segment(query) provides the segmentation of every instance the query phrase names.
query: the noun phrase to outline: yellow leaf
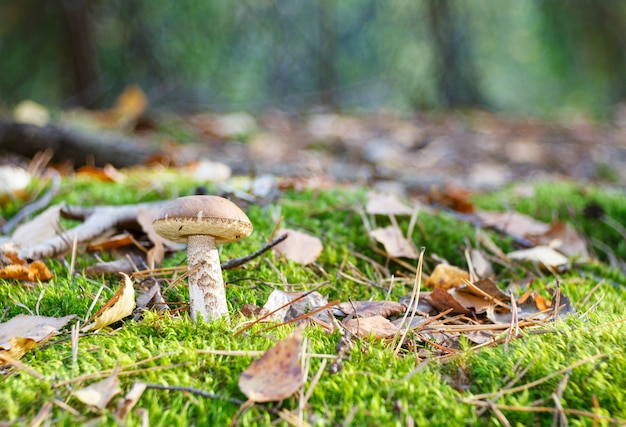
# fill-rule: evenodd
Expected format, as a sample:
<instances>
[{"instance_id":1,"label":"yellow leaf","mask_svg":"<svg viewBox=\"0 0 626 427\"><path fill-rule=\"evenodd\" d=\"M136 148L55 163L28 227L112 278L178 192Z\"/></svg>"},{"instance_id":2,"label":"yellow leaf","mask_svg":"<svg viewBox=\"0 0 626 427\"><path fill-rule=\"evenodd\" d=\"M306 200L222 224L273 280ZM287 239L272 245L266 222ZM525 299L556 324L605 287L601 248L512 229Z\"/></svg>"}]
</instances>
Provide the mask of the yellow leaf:
<instances>
[{"instance_id":1,"label":"yellow leaf","mask_svg":"<svg viewBox=\"0 0 626 427\"><path fill-rule=\"evenodd\" d=\"M93 318L93 323L88 324L82 331L96 330L101 329L130 315L135 307L135 295L132 281L128 275L121 273L124 277L124 284L116 293Z\"/></svg>"}]
</instances>

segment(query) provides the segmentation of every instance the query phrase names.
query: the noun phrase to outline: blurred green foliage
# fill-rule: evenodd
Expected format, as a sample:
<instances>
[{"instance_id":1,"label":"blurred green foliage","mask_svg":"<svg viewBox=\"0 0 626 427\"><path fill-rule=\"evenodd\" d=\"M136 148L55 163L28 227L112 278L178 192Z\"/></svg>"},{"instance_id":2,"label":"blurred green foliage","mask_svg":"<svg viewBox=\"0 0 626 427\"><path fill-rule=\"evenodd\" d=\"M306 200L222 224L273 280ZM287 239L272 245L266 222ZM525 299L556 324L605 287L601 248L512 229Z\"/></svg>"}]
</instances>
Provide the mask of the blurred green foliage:
<instances>
[{"instance_id":1,"label":"blurred green foliage","mask_svg":"<svg viewBox=\"0 0 626 427\"><path fill-rule=\"evenodd\" d=\"M390 107L408 110L447 107L437 82L439 74L453 71L436 65L442 53L432 34L433 11L445 3L451 12L451 30L463 27L464 31L449 31L450 44L463 51L461 63L443 60L462 70L472 68L473 83L490 109L514 113L557 117L578 114L604 118L626 93L624 86L625 41L626 3L618 1L595 2L587 0L564 2L503 0L496 5L487 0L464 2L457 0L394 0L383 2L372 0L305 0L296 2L284 0L208 1L191 0L154 2L138 0L120 2L95 0L0 1L0 100L7 108L26 98L51 106L78 104L107 107L126 84L139 84L149 95L153 106L182 110L257 110L269 107L300 110L323 104L350 110ZM87 76L77 85L81 71Z\"/></svg>"}]
</instances>

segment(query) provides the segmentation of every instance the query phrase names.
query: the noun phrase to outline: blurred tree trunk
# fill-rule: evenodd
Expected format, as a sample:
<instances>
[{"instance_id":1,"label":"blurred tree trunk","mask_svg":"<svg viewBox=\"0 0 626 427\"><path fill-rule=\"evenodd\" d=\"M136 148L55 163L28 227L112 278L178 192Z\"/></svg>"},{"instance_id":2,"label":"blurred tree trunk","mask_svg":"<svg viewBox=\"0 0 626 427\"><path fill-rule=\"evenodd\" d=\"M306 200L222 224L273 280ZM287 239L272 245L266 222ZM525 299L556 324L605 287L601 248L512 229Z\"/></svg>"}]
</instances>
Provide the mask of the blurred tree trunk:
<instances>
[{"instance_id":1,"label":"blurred tree trunk","mask_svg":"<svg viewBox=\"0 0 626 427\"><path fill-rule=\"evenodd\" d=\"M539 5L542 16L546 44L550 51L549 58L556 73L577 77L581 80L607 81L606 88L609 101L615 103L626 100L626 3L620 0L573 0L566 2L547 0L540 0Z\"/></svg>"},{"instance_id":2,"label":"blurred tree trunk","mask_svg":"<svg viewBox=\"0 0 626 427\"><path fill-rule=\"evenodd\" d=\"M337 88L336 63L337 24L336 19L336 9L337 5L335 0L321 0L319 3L319 13L318 17L319 35L318 76L318 88L320 95L320 101L322 105L334 107L338 104L334 93Z\"/></svg>"},{"instance_id":3,"label":"blurred tree trunk","mask_svg":"<svg viewBox=\"0 0 626 427\"><path fill-rule=\"evenodd\" d=\"M452 108L484 105L484 100L478 88L478 82L474 68L468 40L468 31L465 27L462 16L460 16L454 0L426 0L427 18L434 50L434 68L441 101L445 107Z\"/></svg>"},{"instance_id":4,"label":"blurred tree trunk","mask_svg":"<svg viewBox=\"0 0 626 427\"><path fill-rule=\"evenodd\" d=\"M84 107L94 107L96 98L99 94L98 85L98 70L93 37L93 25L86 0L63 0L61 5L65 19L64 32L67 39L65 53L72 70L72 84L71 91L73 100L72 104L77 104Z\"/></svg>"}]
</instances>

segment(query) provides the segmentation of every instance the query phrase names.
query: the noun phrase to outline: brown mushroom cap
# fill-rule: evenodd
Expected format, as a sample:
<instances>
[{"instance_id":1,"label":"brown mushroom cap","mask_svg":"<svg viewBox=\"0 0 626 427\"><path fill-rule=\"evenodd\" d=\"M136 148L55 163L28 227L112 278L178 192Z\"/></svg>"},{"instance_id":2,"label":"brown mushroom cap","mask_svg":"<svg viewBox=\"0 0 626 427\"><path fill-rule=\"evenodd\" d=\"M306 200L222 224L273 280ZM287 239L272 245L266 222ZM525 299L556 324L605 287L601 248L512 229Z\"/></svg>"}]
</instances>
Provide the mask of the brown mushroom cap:
<instances>
[{"instance_id":1,"label":"brown mushroom cap","mask_svg":"<svg viewBox=\"0 0 626 427\"><path fill-rule=\"evenodd\" d=\"M153 222L153 227L158 234L169 240L180 243L185 243L189 235L206 235L213 236L217 244L227 243L245 238L251 234L253 227L245 213L236 205L227 199L217 196L186 196L174 200L166 204L161 210Z\"/></svg>"}]
</instances>

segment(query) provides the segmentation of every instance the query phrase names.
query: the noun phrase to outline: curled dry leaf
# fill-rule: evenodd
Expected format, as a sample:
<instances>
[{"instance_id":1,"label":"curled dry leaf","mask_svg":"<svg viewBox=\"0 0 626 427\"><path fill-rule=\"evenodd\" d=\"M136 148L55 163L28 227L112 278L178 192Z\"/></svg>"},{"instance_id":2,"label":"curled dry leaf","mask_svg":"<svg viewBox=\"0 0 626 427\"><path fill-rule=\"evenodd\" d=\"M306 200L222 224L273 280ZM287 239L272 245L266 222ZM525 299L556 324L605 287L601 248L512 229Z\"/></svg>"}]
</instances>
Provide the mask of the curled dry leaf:
<instances>
[{"instance_id":1,"label":"curled dry leaf","mask_svg":"<svg viewBox=\"0 0 626 427\"><path fill-rule=\"evenodd\" d=\"M279 255L283 255L288 259L302 265L307 265L315 262L323 250L323 246L321 240L316 237L296 230L286 229L282 229L277 235L288 234L288 238L281 242L272 249Z\"/></svg>"},{"instance_id":2,"label":"curled dry leaf","mask_svg":"<svg viewBox=\"0 0 626 427\"><path fill-rule=\"evenodd\" d=\"M117 368L113 374L105 379L73 392L72 394L78 398L83 403L101 410L105 408L113 397L121 392L120 383L119 379L117 377Z\"/></svg>"},{"instance_id":3,"label":"curled dry leaf","mask_svg":"<svg viewBox=\"0 0 626 427\"><path fill-rule=\"evenodd\" d=\"M319 307L325 306L329 301L317 291L309 292L310 291L288 292L277 289L271 292L267 300L260 313L262 315L274 312L263 320L270 321L285 322L296 318ZM328 315L323 312L315 316L317 317L321 315L326 318L320 319L329 323ZM290 303L304 294L308 294L292 303Z\"/></svg>"},{"instance_id":4,"label":"curled dry leaf","mask_svg":"<svg viewBox=\"0 0 626 427\"><path fill-rule=\"evenodd\" d=\"M532 235L528 236L529 240L536 245L544 245L549 246L568 256L576 256L586 260L589 256L585 241L580 236L572 227L570 224L562 222L554 222L544 234L538 235Z\"/></svg>"},{"instance_id":5,"label":"curled dry leaf","mask_svg":"<svg viewBox=\"0 0 626 427\"><path fill-rule=\"evenodd\" d=\"M397 332L399 328L386 318L379 315L363 318L353 318L343 322L347 329L348 329L353 333L361 337L368 337L373 336L376 338L392 338Z\"/></svg>"},{"instance_id":6,"label":"curled dry leaf","mask_svg":"<svg viewBox=\"0 0 626 427\"><path fill-rule=\"evenodd\" d=\"M425 284L428 287L434 288L438 287L444 289L448 289L460 286L465 281L470 279L469 273L453 265L441 263L436 266Z\"/></svg>"},{"instance_id":7,"label":"curled dry leaf","mask_svg":"<svg viewBox=\"0 0 626 427\"><path fill-rule=\"evenodd\" d=\"M135 307L135 294L132 281L128 275L121 273L124 278L124 284L116 293L92 318L93 322L87 324L82 330L85 331L98 330L110 325L130 315Z\"/></svg>"},{"instance_id":8,"label":"curled dry leaf","mask_svg":"<svg viewBox=\"0 0 626 427\"><path fill-rule=\"evenodd\" d=\"M445 311L452 308L452 313L459 314L471 314L470 310L461 304L449 291L436 286L432 292L424 292L420 293L421 297L428 301L435 308L440 311Z\"/></svg>"},{"instance_id":9,"label":"curled dry leaf","mask_svg":"<svg viewBox=\"0 0 626 427\"><path fill-rule=\"evenodd\" d=\"M17 264L9 265L1 269L0 270L0 278L5 279L10 279L22 281L30 281L34 282L39 281L47 281L53 278L53 275L44 263L40 261L35 261L30 264L25 265L21 264Z\"/></svg>"},{"instance_id":10,"label":"curled dry leaf","mask_svg":"<svg viewBox=\"0 0 626 427\"><path fill-rule=\"evenodd\" d=\"M560 267L565 265L568 263L568 259L563 255L550 247L546 246L537 246L532 248L515 251L507 254L510 259L540 263L547 267Z\"/></svg>"},{"instance_id":11,"label":"curled dry leaf","mask_svg":"<svg viewBox=\"0 0 626 427\"><path fill-rule=\"evenodd\" d=\"M481 250L477 249L471 249L470 253L470 257L473 269L477 277L483 279L494 275L494 271L492 266L485 256Z\"/></svg>"},{"instance_id":12,"label":"curled dry leaf","mask_svg":"<svg viewBox=\"0 0 626 427\"><path fill-rule=\"evenodd\" d=\"M404 313L407 309L406 305L393 301L357 301L353 302L342 302L336 306L346 315L352 315L363 318L366 317L371 317L379 315L388 318L388 317Z\"/></svg>"},{"instance_id":13,"label":"curled dry leaf","mask_svg":"<svg viewBox=\"0 0 626 427\"><path fill-rule=\"evenodd\" d=\"M156 233L152 224L158 213L157 209L144 208L137 210L137 221L154 245L147 253L147 263L150 269L152 269L163 261L165 254L165 247L169 245L168 241Z\"/></svg>"},{"instance_id":14,"label":"curled dry leaf","mask_svg":"<svg viewBox=\"0 0 626 427\"><path fill-rule=\"evenodd\" d=\"M138 381L133 383L130 391L122 398L117 401L117 411L116 415L121 421L125 420L127 416L136 404L143 394L147 387L145 383Z\"/></svg>"},{"instance_id":15,"label":"curled dry leaf","mask_svg":"<svg viewBox=\"0 0 626 427\"><path fill-rule=\"evenodd\" d=\"M367 203L365 209L366 213L370 214L391 215L411 215L413 210L400 201L394 194L386 194L374 192L369 192L367 195Z\"/></svg>"},{"instance_id":16,"label":"curled dry leaf","mask_svg":"<svg viewBox=\"0 0 626 427\"><path fill-rule=\"evenodd\" d=\"M517 238L525 238L530 235L538 235L546 233L549 229L550 225L536 220L526 215L514 211L506 212L490 212L484 211L478 213L477 216L485 226L494 228L502 232Z\"/></svg>"},{"instance_id":17,"label":"curled dry leaf","mask_svg":"<svg viewBox=\"0 0 626 427\"><path fill-rule=\"evenodd\" d=\"M52 317L23 315L19 315L0 325L0 354L6 354L14 359L18 359L31 349L51 338L56 332L67 324L74 316L71 315L59 318ZM0 366L4 364L0 359Z\"/></svg>"},{"instance_id":18,"label":"curled dry leaf","mask_svg":"<svg viewBox=\"0 0 626 427\"><path fill-rule=\"evenodd\" d=\"M419 255L417 249L412 241L404 237L400 229L394 226L388 226L383 228L378 228L370 231L370 235L385 247L385 250L388 256L393 257L403 257L412 259L416 259Z\"/></svg>"},{"instance_id":19,"label":"curled dry leaf","mask_svg":"<svg viewBox=\"0 0 626 427\"><path fill-rule=\"evenodd\" d=\"M243 394L247 396L249 400L256 402L265 402L282 400L290 396L301 388L305 380L300 364L300 355L304 328L300 327L292 334L269 349L258 359L252 362L250 366L239 376L238 385Z\"/></svg>"}]
</instances>

